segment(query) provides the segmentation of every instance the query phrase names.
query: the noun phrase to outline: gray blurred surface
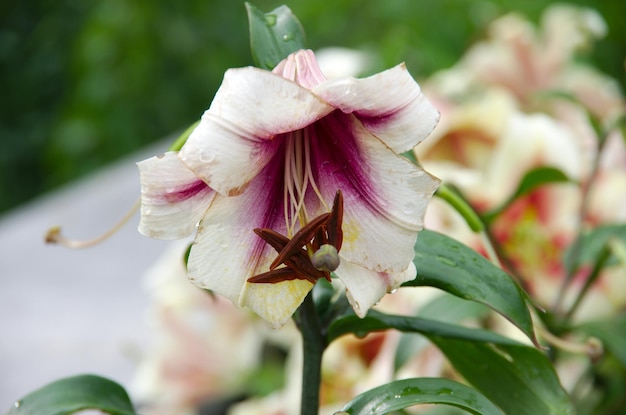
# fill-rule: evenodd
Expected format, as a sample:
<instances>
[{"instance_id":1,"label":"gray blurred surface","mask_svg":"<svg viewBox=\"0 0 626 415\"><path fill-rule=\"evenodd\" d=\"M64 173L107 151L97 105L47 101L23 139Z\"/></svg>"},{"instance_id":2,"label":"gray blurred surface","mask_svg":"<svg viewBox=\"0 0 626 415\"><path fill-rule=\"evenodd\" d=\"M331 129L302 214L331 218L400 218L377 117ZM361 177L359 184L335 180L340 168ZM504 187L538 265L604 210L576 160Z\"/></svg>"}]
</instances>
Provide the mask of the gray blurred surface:
<instances>
[{"instance_id":1,"label":"gray blurred surface","mask_svg":"<svg viewBox=\"0 0 626 415\"><path fill-rule=\"evenodd\" d=\"M137 354L147 342L150 334L146 320L148 297L143 288L143 275L168 244L141 236L137 231L138 214L117 234L99 246L82 250L74 250L43 244L44 232L53 225L62 225L65 236L80 239L96 236L110 227L124 215L139 196L139 178L135 162L165 149L164 145L123 160L115 165L0 217L0 413L4 413L16 399L44 384L62 377L86 373L102 374L128 387L134 373Z\"/></svg>"}]
</instances>

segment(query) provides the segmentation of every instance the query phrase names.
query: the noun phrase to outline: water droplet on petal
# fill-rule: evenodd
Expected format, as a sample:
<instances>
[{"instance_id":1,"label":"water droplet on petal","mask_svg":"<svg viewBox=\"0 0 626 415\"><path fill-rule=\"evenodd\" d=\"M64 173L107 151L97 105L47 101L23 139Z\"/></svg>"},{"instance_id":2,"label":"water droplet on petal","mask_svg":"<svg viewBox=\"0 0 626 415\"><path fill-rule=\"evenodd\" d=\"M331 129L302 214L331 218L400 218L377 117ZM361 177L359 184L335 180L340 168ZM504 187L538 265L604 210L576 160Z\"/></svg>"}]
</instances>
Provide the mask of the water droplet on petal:
<instances>
[{"instance_id":1,"label":"water droplet on petal","mask_svg":"<svg viewBox=\"0 0 626 415\"><path fill-rule=\"evenodd\" d=\"M396 293L398 289L396 288L393 289L388 292L390 294L394 294Z\"/></svg>"},{"instance_id":2,"label":"water droplet on petal","mask_svg":"<svg viewBox=\"0 0 626 415\"><path fill-rule=\"evenodd\" d=\"M402 211L405 214L409 215L415 213L416 207L415 203L409 202L403 206Z\"/></svg>"},{"instance_id":3,"label":"water droplet on petal","mask_svg":"<svg viewBox=\"0 0 626 415\"><path fill-rule=\"evenodd\" d=\"M205 150L201 152L199 156L200 161L204 162L205 163L212 163L215 159L215 153L209 150Z\"/></svg>"}]
</instances>

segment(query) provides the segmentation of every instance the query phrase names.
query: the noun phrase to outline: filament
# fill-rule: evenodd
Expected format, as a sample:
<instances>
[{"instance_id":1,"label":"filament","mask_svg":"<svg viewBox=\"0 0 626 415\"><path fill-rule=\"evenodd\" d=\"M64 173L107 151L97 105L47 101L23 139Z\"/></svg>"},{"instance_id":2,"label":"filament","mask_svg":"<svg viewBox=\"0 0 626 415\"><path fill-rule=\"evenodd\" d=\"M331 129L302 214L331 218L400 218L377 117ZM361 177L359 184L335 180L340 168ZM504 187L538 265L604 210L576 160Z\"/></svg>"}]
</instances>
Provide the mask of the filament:
<instances>
[{"instance_id":1,"label":"filament","mask_svg":"<svg viewBox=\"0 0 626 415\"><path fill-rule=\"evenodd\" d=\"M124 216L120 220L120 221L101 235L95 238L83 241L79 240L74 240L66 238L61 232L61 228L57 226L49 229L45 236L45 243L58 244L65 247L75 249L79 249L92 247L101 243L108 239L123 227L134 215L139 210L141 203L141 199L138 199Z\"/></svg>"},{"instance_id":2,"label":"filament","mask_svg":"<svg viewBox=\"0 0 626 415\"><path fill-rule=\"evenodd\" d=\"M315 181L314 175L312 170L311 155L311 147L309 131L306 127L305 129L295 131L287 135L285 149L284 174L284 189L283 196L285 223L288 237L292 237L295 232L297 223L301 227L305 226L308 221L310 216L305 202L306 200L307 191L311 188L320 201L322 206L328 211L331 209L323 198L318 186Z\"/></svg>"}]
</instances>

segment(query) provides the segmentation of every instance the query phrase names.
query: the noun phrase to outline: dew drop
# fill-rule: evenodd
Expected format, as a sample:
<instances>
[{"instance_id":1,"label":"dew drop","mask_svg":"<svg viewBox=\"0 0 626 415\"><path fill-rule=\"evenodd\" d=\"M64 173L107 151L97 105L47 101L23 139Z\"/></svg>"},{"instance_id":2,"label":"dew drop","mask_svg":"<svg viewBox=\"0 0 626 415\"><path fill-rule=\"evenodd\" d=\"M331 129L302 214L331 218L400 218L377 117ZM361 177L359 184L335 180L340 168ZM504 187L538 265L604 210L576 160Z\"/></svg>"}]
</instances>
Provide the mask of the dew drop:
<instances>
[{"instance_id":1,"label":"dew drop","mask_svg":"<svg viewBox=\"0 0 626 415\"><path fill-rule=\"evenodd\" d=\"M265 16L265 19L268 26L275 26L277 21L277 19L276 15L270 14L269 14Z\"/></svg>"},{"instance_id":2,"label":"dew drop","mask_svg":"<svg viewBox=\"0 0 626 415\"><path fill-rule=\"evenodd\" d=\"M285 34L282 36L282 40L286 42L294 39L294 34L292 33L288 33L290 34Z\"/></svg>"},{"instance_id":3,"label":"dew drop","mask_svg":"<svg viewBox=\"0 0 626 415\"><path fill-rule=\"evenodd\" d=\"M416 209L416 205L410 201L403 206L402 211L405 214L409 215L414 213Z\"/></svg>"},{"instance_id":4,"label":"dew drop","mask_svg":"<svg viewBox=\"0 0 626 415\"><path fill-rule=\"evenodd\" d=\"M394 395L394 398L396 399L400 399L403 397L400 395L396 395L398 394Z\"/></svg>"},{"instance_id":5,"label":"dew drop","mask_svg":"<svg viewBox=\"0 0 626 415\"><path fill-rule=\"evenodd\" d=\"M211 152L213 151L204 150L206 151L202 151L199 156L200 161L206 163L210 163L214 161L215 159L215 153Z\"/></svg>"},{"instance_id":6,"label":"dew drop","mask_svg":"<svg viewBox=\"0 0 626 415\"><path fill-rule=\"evenodd\" d=\"M396 288L393 289L388 292L390 294L394 294L396 293L398 289Z\"/></svg>"},{"instance_id":7,"label":"dew drop","mask_svg":"<svg viewBox=\"0 0 626 415\"><path fill-rule=\"evenodd\" d=\"M16 408L20 408L21 404L21 401L17 401L14 403L14 407Z\"/></svg>"}]
</instances>

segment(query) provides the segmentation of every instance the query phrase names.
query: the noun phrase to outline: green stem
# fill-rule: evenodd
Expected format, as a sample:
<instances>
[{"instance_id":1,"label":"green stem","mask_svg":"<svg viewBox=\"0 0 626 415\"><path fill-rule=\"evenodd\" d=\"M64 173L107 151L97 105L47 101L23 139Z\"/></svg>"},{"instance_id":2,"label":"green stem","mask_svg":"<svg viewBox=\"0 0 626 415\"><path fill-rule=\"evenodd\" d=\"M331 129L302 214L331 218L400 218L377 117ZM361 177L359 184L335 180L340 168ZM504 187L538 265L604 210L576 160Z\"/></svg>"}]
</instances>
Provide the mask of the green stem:
<instances>
[{"instance_id":1,"label":"green stem","mask_svg":"<svg viewBox=\"0 0 626 415\"><path fill-rule=\"evenodd\" d=\"M301 415L318 415L319 407L319 395L321 380L321 371L322 355L326 346L326 341L322 331L316 308L313 299L312 290L306 297L299 309L298 317L296 320L299 329L302 335L303 345L303 364L301 406Z\"/></svg>"},{"instance_id":2,"label":"green stem","mask_svg":"<svg viewBox=\"0 0 626 415\"><path fill-rule=\"evenodd\" d=\"M597 261L594 266L585 283L578 293L576 298L574 302L566 314L565 318L567 320L571 319L574 314L577 310L589 289L598 278L607 261L610 257L611 252L608 246L605 246L600 253Z\"/></svg>"},{"instance_id":3,"label":"green stem","mask_svg":"<svg viewBox=\"0 0 626 415\"><path fill-rule=\"evenodd\" d=\"M191 134L198 125L199 125L200 121L198 120L186 129L175 141L170 147L167 151L179 151L185 143Z\"/></svg>"},{"instance_id":4,"label":"green stem","mask_svg":"<svg viewBox=\"0 0 626 415\"><path fill-rule=\"evenodd\" d=\"M484 224L478 215L470 205L456 192L450 187L442 183L434 195L444 200L458 212L465 220L472 231L478 233L484 230Z\"/></svg>"}]
</instances>

